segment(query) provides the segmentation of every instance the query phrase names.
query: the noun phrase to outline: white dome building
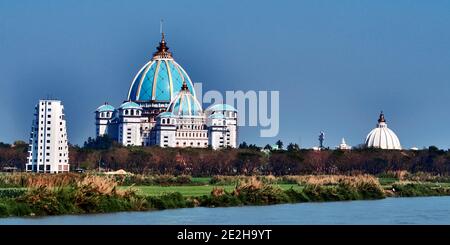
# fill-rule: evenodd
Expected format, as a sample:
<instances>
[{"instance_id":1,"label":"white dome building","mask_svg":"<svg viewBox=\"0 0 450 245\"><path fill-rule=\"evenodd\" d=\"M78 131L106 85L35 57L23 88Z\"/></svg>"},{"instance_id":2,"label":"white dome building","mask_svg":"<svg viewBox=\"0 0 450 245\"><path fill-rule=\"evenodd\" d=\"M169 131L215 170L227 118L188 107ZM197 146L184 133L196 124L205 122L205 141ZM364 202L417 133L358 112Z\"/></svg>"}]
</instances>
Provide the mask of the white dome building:
<instances>
[{"instance_id":1,"label":"white dome building","mask_svg":"<svg viewBox=\"0 0 450 245\"><path fill-rule=\"evenodd\" d=\"M387 126L385 118L383 112L381 112L378 122L377 127L370 132L367 136L365 142L365 146L368 148L372 148L389 149L402 150L401 145L399 140L396 134L391 130Z\"/></svg>"}]
</instances>

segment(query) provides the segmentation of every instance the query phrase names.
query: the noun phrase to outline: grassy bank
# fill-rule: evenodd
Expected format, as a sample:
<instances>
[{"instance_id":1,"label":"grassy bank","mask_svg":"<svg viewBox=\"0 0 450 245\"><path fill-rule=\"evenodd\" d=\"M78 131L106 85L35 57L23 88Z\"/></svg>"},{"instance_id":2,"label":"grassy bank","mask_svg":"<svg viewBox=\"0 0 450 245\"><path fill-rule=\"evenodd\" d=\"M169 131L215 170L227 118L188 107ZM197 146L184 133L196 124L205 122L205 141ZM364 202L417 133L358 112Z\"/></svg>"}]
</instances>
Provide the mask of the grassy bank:
<instances>
[{"instance_id":1,"label":"grassy bank","mask_svg":"<svg viewBox=\"0 0 450 245\"><path fill-rule=\"evenodd\" d=\"M119 187L115 178L95 175L82 175L78 176L68 175L36 175L27 181L26 187L16 188L5 188L0 191L0 216L22 216L97 213L123 211L136 211L157 209L178 208L201 206L208 207L250 205L261 205L313 201L328 201L384 198L384 192L375 178L368 176L354 177L341 181L336 185L309 184L302 186L291 184L282 185L267 183L256 177L240 179L236 185L220 186L203 185L183 186L167 186Z\"/></svg>"},{"instance_id":2,"label":"grassy bank","mask_svg":"<svg viewBox=\"0 0 450 245\"><path fill-rule=\"evenodd\" d=\"M72 214L99 213L123 211L137 211L192 207L200 206L207 207L241 206L246 205L265 205L285 203L380 199L388 196L399 196L404 197L415 196L450 195L450 188L448 183L407 181L394 177L385 177L384 185L380 185L380 179L369 175L346 176L342 175L321 175L291 176L276 177L272 176L215 176L211 178L192 178L188 176L175 177L171 176L137 176L124 180L125 176L119 177L85 174L81 175L73 174L48 175L42 174L14 174L0 176L0 208L0 216L34 216ZM131 186L120 186L125 184L131 184Z\"/></svg>"}]
</instances>

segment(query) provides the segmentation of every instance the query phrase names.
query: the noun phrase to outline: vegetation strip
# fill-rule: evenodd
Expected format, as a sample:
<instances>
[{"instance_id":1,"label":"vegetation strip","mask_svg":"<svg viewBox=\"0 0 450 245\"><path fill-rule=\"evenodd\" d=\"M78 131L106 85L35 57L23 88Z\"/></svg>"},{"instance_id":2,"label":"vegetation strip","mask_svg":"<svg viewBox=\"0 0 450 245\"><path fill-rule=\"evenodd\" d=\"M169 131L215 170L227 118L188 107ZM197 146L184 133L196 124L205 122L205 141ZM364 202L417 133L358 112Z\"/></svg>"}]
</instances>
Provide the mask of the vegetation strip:
<instances>
[{"instance_id":1,"label":"vegetation strip","mask_svg":"<svg viewBox=\"0 0 450 245\"><path fill-rule=\"evenodd\" d=\"M124 211L139 211L195 207L222 207L252 205L266 205L286 203L381 199L387 196L395 196L406 197L413 196L450 195L450 189L448 185L399 179L398 176L391 176L384 182L395 181L388 185L382 186L376 177L368 175L346 176L342 175L296 176L284 176L280 177L268 176L215 176L211 178L203 178L199 181L193 181L189 175L181 178L190 180L182 183L175 181L178 177L168 176L146 176L150 179L167 180L163 185L132 186L126 187L119 184L135 184L130 180L125 180L121 177L86 174L63 174L59 175L39 174L21 174L0 175L0 216L34 216L72 214L101 213ZM145 183L139 180L143 176L133 179L139 184ZM181 193L176 190L186 189L190 192ZM145 189L155 189L146 193ZM189 187L186 183L193 183Z\"/></svg>"}]
</instances>

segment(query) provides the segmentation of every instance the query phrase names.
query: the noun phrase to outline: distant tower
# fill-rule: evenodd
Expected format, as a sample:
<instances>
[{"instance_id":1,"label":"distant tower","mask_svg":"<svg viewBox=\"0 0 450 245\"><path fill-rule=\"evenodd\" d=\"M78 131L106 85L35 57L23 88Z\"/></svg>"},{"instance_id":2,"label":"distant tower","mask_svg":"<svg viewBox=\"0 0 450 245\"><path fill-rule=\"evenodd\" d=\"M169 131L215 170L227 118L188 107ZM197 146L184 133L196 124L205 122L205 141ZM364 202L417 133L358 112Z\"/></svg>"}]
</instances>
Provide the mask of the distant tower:
<instances>
[{"instance_id":1,"label":"distant tower","mask_svg":"<svg viewBox=\"0 0 450 245\"><path fill-rule=\"evenodd\" d=\"M106 134L108 134L108 127L114 114L115 108L107 103L105 103L105 104L97 108L95 112L96 126L96 136L102 136Z\"/></svg>"},{"instance_id":2,"label":"distant tower","mask_svg":"<svg viewBox=\"0 0 450 245\"><path fill-rule=\"evenodd\" d=\"M28 161L26 165L26 172L54 173L68 172L69 170L68 144L64 108L60 101L56 100L40 100L35 109L34 118L32 125L29 144L28 154Z\"/></svg>"},{"instance_id":3,"label":"distant tower","mask_svg":"<svg viewBox=\"0 0 450 245\"><path fill-rule=\"evenodd\" d=\"M323 146L324 138L325 140L325 135L323 131L321 131L319 135L319 148L321 149L325 148Z\"/></svg>"}]
</instances>

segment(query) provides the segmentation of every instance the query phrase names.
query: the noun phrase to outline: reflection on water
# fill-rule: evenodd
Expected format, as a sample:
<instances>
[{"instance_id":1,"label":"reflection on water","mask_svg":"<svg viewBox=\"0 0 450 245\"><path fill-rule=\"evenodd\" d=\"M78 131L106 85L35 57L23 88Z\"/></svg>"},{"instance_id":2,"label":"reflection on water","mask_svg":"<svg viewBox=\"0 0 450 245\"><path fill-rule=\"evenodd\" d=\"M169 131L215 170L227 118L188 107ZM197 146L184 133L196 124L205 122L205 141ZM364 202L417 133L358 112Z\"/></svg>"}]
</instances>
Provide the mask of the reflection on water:
<instances>
[{"instance_id":1,"label":"reflection on water","mask_svg":"<svg viewBox=\"0 0 450 245\"><path fill-rule=\"evenodd\" d=\"M256 206L221 208L195 208L142 212L127 212L91 215L76 215L30 218L6 218L0 219L0 224L106 224L450 224L450 197L420 197L416 198L389 198L381 200L314 203L287 204L268 206Z\"/></svg>"}]
</instances>

